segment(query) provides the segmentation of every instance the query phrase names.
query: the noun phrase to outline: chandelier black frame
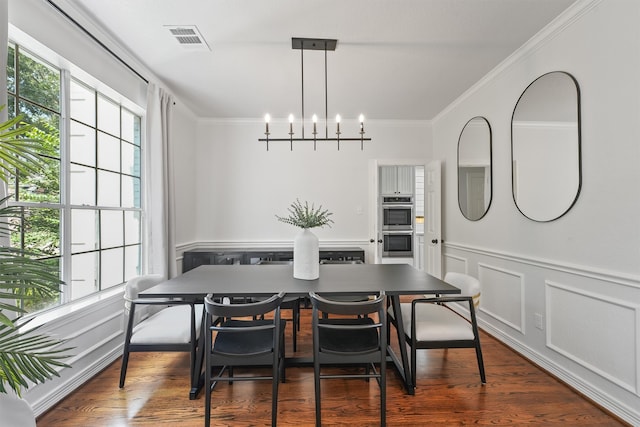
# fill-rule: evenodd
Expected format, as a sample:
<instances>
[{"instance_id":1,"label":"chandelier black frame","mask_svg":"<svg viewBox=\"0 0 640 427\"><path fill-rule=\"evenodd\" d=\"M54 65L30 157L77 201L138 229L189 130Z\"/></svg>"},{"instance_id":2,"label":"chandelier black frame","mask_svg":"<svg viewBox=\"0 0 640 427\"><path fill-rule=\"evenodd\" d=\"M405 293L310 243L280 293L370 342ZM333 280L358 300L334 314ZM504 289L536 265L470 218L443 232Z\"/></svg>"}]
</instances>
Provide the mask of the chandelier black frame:
<instances>
[{"instance_id":1,"label":"chandelier black frame","mask_svg":"<svg viewBox=\"0 0 640 427\"><path fill-rule=\"evenodd\" d=\"M362 151L364 145L364 141L371 141L371 138L364 138L364 118L361 114L359 119L360 123L359 138L341 138L340 123L340 116L336 115L336 137L329 138L328 121L328 99L327 76L327 51L335 51L337 44L337 39L300 38L292 37L292 49L299 49L301 53L301 121L302 125L301 138L294 138L293 123L293 116L289 115L289 138L270 138L269 123L270 118L268 114L265 117L265 138L258 139L259 142L266 142L266 149L269 150L269 142L273 142L290 141L290 150L293 151L293 142L306 141L313 141L315 152L317 141L337 141L337 150L340 150L340 141L360 141ZM305 138L304 90L304 50L324 50L324 81L325 103L325 137L318 137L317 126L317 118L315 114L313 117L313 125L312 138Z\"/></svg>"}]
</instances>

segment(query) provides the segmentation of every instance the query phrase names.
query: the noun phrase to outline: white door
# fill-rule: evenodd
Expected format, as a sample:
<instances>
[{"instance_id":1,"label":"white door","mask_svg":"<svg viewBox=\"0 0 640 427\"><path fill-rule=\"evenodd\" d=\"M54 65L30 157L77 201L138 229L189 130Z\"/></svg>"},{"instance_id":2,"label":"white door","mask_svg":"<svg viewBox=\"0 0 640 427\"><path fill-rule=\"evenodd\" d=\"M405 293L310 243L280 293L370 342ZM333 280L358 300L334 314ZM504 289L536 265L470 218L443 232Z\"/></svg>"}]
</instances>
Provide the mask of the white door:
<instances>
[{"instance_id":1,"label":"white door","mask_svg":"<svg viewBox=\"0 0 640 427\"><path fill-rule=\"evenodd\" d=\"M389 172L391 168L380 167L376 161L371 160L369 165L370 169L369 178L370 176L369 201L370 223L369 222L370 240L368 254L366 255L367 263L371 263L380 264L382 253L382 236L380 228L381 226L379 195L389 188L384 187L389 185Z\"/></svg>"},{"instance_id":2,"label":"white door","mask_svg":"<svg viewBox=\"0 0 640 427\"><path fill-rule=\"evenodd\" d=\"M441 165L440 161L432 161L425 167L425 236L426 272L438 278L442 278L441 222Z\"/></svg>"}]
</instances>

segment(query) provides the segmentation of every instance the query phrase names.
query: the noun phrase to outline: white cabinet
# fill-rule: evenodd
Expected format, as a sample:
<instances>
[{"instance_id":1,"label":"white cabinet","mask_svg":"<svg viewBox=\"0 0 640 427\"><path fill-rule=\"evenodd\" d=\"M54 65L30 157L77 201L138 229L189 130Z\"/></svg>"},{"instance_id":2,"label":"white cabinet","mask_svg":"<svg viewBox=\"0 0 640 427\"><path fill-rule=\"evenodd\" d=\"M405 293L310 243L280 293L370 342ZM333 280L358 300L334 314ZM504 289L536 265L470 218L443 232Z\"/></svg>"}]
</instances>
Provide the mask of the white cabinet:
<instances>
[{"instance_id":1,"label":"white cabinet","mask_svg":"<svg viewBox=\"0 0 640 427\"><path fill-rule=\"evenodd\" d=\"M380 193L383 195L413 195L414 191L414 166L380 166Z\"/></svg>"}]
</instances>

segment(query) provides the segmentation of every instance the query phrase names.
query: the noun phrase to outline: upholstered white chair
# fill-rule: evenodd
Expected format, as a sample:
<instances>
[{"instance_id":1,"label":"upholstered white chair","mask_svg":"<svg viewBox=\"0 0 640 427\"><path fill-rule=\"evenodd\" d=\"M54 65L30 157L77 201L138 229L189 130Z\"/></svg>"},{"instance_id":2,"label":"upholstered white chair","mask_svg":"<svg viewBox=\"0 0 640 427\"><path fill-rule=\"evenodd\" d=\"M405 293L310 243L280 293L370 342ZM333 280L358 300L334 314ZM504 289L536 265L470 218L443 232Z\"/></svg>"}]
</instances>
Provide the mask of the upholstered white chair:
<instances>
[{"instance_id":1,"label":"upholstered white chair","mask_svg":"<svg viewBox=\"0 0 640 427\"><path fill-rule=\"evenodd\" d=\"M141 299L137 297L139 293L165 280L161 275L147 275L133 278L125 285L125 313L128 317L124 345L119 388L124 386L130 352L162 352L173 351L190 353L191 374L193 374L197 347L203 320L203 304L196 304L192 301L157 299Z\"/></svg>"},{"instance_id":2,"label":"upholstered white chair","mask_svg":"<svg viewBox=\"0 0 640 427\"><path fill-rule=\"evenodd\" d=\"M411 349L411 368L412 386L416 388L416 352L420 349L451 348L475 348L478 366L482 383L486 383L485 372L475 312L475 308L479 302L480 294L480 282L474 277L458 273L447 273L444 281L460 288L462 294L454 296L442 296L417 299L409 303L401 303L402 316L405 338ZM469 317L465 317L450 308L447 304L452 302L464 303L468 305ZM391 308L388 312L389 322L397 326L397 321Z\"/></svg>"}]
</instances>

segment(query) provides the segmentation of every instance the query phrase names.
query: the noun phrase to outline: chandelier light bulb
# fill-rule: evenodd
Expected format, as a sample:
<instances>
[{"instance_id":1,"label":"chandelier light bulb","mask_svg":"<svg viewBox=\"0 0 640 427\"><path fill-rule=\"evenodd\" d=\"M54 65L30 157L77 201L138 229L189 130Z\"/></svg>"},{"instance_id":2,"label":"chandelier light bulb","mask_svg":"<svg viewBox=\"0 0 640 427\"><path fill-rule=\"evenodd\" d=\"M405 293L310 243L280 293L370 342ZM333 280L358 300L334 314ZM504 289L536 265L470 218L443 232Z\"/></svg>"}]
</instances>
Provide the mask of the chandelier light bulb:
<instances>
[{"instance_id":1,"label":"chandelier light bulb","mask_svg":"<svg viewBox=\"0 0 640 427\"><path fill-rule=\"evenodd\" d=\"M316 114L313 114L312 119L313 123L317 123L318 118Z\"/></svg>"}]
</instances>

